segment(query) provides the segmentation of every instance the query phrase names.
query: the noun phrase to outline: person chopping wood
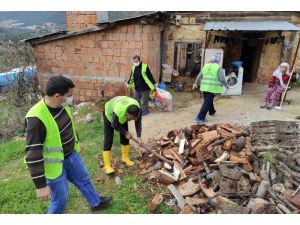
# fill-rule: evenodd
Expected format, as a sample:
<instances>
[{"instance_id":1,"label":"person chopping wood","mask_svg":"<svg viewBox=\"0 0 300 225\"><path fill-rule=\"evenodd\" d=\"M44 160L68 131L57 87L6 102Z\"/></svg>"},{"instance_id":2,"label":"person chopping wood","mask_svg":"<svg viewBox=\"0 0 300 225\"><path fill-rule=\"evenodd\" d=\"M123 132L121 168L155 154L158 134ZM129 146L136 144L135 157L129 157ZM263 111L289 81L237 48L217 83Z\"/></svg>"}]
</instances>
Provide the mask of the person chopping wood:
<instances>
[{"instance_id":1,"label":"person chopping wood","mask_svg":"<svg viewBox=\"0 0 300 225\"><path fill-rule=\"evenodd\" d=\"M107 207L112 200L112 197L108 197L100 196L96 191L92 183L88 172L79 154L84 149L79 143L71 110L68 104L73 102L72 96L75 85L70 79L62 76L52 76L49 80L46 86L46 96L30 109L25 118L26 134L26 155L25 159L35 187L38 198L46 201L50 199L50 203L47 214L56 214L64 212L69 196L69 192L68 181L70 181L82 194L90 206L91 211L97 211Z\"/></svg>"},{"instance_id":2,"label":"person chopping wood","mask_svg":"<svg viewBox=\"0 0 300 225\"><path fill-rule=\"evenodd\" d=\"M140 56L136 55L133 58L133 65L131 69L131 74L128 83L128 87L133 90L133 98L135 99L141 104L142 116L145 116L150 113L148 106L149 104L149 99L150 91L154 91L157 86L158 86L154 79L152 74L148 65L141 62Z\"/></svg>"},{"instance_id":3,"label":"person chopping wood","mask_svg":"<svg viewBox=\"0 0 300 225\"><path fill-rule=\"evenodd\" d=\"M289 64L287 63L281 63L279 67L275 70L272 76L272 80L269 83L269 87L264 97L264 104L259 107L263 109L265 108L269 110L278 105L281 95L285 89L290 76L292 75L289 72ZM272 103L270 106L271 101ZM272 94L273 95L273 99L272 96ZM272 101L271 100L272 97Z\"/></svg>"},{"instance_id":4,"label":"person chopping wood","mask_svg":"<svg viewBox=\"0 0 300 225\"><path fill-rule=\"evenodd\" d=\"M129 166L133 166L134 162L130 160L129 155L130 147L129 143L129 139L131 139L132 135L128 130L128 121L134 120L135 122L136 133L138 138L138 144L142 145L143 143L141 139L142 126L141 119L141 112L139 103L135 99L125 96L117 96L109 101L105 104L105 108L103 112L104 130L104 145L103 154L104 166L106 174L113 174L115 171L111 164L111 150L113 142L114 133L114 129L120 132L120 137L122 157L122 162Z\"/></svg>"},{"instance_id":5,"label":"person chopping wood","mask_svg":"<svg viewBox=\"0 0 300 225\"><path fill-rule=\"evenodd\" d=\"M215 55L211 58L211 62L204 65L203 69L202 69L197 77L193 86L193 90L197 88L200 81L200 90L204 95L204 101L202 106L198 114L194 119L194 122L198 124L204 124L207 113L208 112L211 116L215 115L216 111L214 107L213 101L216 94L220 94L223 93L223 85L228 88L225 78L224 72L223 68L219 64L221 60L220 55Z\"/></svg>"}]
</instances>

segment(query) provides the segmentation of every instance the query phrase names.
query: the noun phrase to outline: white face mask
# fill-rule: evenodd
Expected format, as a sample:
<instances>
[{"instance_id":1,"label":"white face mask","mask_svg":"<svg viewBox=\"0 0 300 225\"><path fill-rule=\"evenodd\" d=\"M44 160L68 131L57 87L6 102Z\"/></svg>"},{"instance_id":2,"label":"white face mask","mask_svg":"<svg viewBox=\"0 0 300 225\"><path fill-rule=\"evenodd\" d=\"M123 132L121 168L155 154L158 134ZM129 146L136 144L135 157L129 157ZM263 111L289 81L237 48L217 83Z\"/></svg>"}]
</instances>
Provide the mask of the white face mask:
<instances>
[{"instance_id":1,"label":"white face mask","mask_svg":"<svg viewBox=\"0 0 300 225\"><path fill-rule=\"evenodd\" d=\"M73 96L68 97L66 98L66 102L61 105L72 105L73 103Z\"/></svg>"},{"instance_id":2,"label":"white face mask","mask_svg":"<svg viewBox=\"0 0 300 225\"><path fill-rule=\"evenodd\" d=\"M136 63L132 63L135 65L133 66L139 66L140 64L140 62Z\"/></svg>"}]
</instances>

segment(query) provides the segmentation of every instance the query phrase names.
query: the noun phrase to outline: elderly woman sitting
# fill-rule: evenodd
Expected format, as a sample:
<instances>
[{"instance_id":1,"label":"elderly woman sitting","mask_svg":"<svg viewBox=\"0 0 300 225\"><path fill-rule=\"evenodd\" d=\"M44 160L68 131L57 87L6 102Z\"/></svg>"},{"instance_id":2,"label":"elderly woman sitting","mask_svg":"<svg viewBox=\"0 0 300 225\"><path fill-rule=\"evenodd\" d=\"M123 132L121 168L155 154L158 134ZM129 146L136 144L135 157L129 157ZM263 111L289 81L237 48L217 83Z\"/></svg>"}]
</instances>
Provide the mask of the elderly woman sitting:
<instances>
[{"instance_id":1,"label":"elderly woman sitting","mask_svg":"<svg viewBox=\"0 0 300 225\"><path fill-rule=\"evenodd\" d=\"M272 79L269 83L269 87L265 95L264 100L264 104L259 108L264 108L271 109L276 106L278 105L282 92L285 90L287 82L288 82L290 74L289 73L289 64L287 63L281 63L279 67L275 70L273 74ZM272 94L273 96L272 100L271 101ZM272 103L271 105L269 104Z\"/></svg>"}]
</instances>

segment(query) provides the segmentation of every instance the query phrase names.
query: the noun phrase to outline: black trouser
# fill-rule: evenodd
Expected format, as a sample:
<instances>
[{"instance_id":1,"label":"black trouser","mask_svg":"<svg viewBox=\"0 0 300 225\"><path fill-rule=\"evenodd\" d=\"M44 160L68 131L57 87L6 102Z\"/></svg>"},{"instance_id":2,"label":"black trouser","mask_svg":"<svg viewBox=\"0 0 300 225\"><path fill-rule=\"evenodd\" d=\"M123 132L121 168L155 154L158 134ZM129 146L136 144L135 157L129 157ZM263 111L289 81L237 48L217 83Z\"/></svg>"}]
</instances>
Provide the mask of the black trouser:
<instances>
[{"instance_id":1,"label":"black trouser","mask_svg":"<svg viewBox=\"0 0 300 225\"><path fill-rule=\"evenodd\" d=\"M199 113L197 117L199 119L204 121L207 113L208 111L210 116L216 113L216 111L214 107L213 100L215 96L215 94L208 92L203 92L204 96L204 101Z\"/></svg>"},{"instance_id":2,"label":"black trouser","mask_svg":"<svg viewBox=\"0 0 300 225\"><path fill-rule=\"evenodd\" d=\"M104 128L104 151L110 151L112 147L114 134L114 129L111 125L111 123L106 117L105 112L103 112ZM120 143L123 145L129 145L129 141L125 136L124 134L120 132ZM121 125L121 126L124 130L128 131L128 122L125 122L127 123Z\"/></svg>"}]
</instances>

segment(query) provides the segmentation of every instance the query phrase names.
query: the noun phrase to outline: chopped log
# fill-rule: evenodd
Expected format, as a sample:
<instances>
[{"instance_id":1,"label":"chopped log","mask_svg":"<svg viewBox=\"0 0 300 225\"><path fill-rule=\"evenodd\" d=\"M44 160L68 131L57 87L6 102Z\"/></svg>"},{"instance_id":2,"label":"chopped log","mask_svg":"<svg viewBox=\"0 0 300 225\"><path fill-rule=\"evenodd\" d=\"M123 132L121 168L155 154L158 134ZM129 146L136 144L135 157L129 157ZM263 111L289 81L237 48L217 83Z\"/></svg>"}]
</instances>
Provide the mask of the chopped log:
<instances>
[{"instance_id":1,"label":"chopped log","mask_svg":"<svg viewBox=\"0 0 300 225\"><path fill-rule=\"evenodd\" d=\"M161 141L160 143L161 147L165 147L169 145L171 142L172 141Z\"/></svg>"},{"instance_id":2,"label":"chopped log","mask_svg":"<svg viewBox=\"0 0 300 225\"><path fill-rule=\"evenodd\" d=\"M231 147L232 150L236 152L240 152L245 146L246 144L246 138L242 136L234 140L233 141Z\"/></svg>"},{"instance_id":3,"label":"chopped log","mask_svg":"<svg viewBox=\"0 0 300 225\"><path fill-rule=\"evenodd\" d=\"M277 207L286 214L291 214L291 212L287 207L286 208L283 204L279 203L278 202Z\"/></svg>"},{"instance_id":4,"label":"chopped log","mask_svg":"<svg viewBox=\"0 0 300 225\"><path fill-rule=\"evenodd\" d=\"M294 192L293 190L286 190L285 192L285 196L287 200L293 204L299 211L300 209L300 193L298 193L294 196L292 196Z\"/></svg>"},{"instance_id":5,"label":"chopped log","mask_svg":"<svg viewBox=\"0 0 300 225\"><path fill-rule=\"evenodd\" d=\"M201 189L199 185L197 184L196 184L190 180L189 181L183 184L178 186L178 190L182 196L190 196L194 194L200 190Z\"/></svg>"},{"instance_id":6,"label":"chopped log","mask_svg":"<svg viewBox=\"0 0 300 225\"><path fill-rule=\"evenodd\" d=\"M152 199L148 204L148 208L150 212L154 212L155 211L158 204L159 204L163 201L163 197L161 193L155 193L155 194Z\"/></svg>"},{"instance_id":7,"label":"chopped log","mask_svg":"<svg viewBox=\"0 0 300 225\"><path fill-rule=\"evenodd\" d=\"M196 206L201 206L207 204L207 202L208 200L203 198L187 197L186 196L185 200L188 205L193 206L198 205Z\"/></svg>"},{"instance_id":8,"label":"chopped log","mask_svg":"<svg viewBox=\"0 0 300 225\"><path fill-rule=\"evenodd\" d=\"M178 162L174 161L174 167L175 167L180 171L180 175L179 180L180 181L187 178L187 177L184 171L181 166L180 166Z\"/></svg>"},{"instance_id":9,"label":"chopped log","mask_svg":"<svg viewBox=\"0 0 300 225\"><path fill-rule=\"evenodd\" d=\"M267 181L264 180L262 181L261 182L256 193L256 194L258 197L263 198L265 197L267 193L269 188L270 188L270 183Z\"/></svg>"},{"instance_id":10,"label":"chopped log","mask_svg":"<svg viewBox=\"0 0 300 225\"><path fill-rule=\"evenodd\" d=\"M186 139L181 139L180 141L178 153L181 154L185 153L184 152L184 148L186 141Z\"/></svg>"},{"instance_id":11,"label":"chopped log","mask_svg":"<svg viewBox=\"0 0 300 225\"><path fill-rule=\"evenodd\" d=\"M267 151L278 150L278 147L277 147L273 145L270 145L266 146L253 146L252 148L254 151L261 152Z\"/></svg>"},{"instance_id":12,"label":"chopped log","mask_svg":"<svg viewBox=\"0 0 300 225\"><path fill-rule=\"evenodd\" d=\"M180 212L180 214L192 214L192 209L189 205L185 205Z\"/></svg>"},{"instance_id":13,"label":"chopped log","mask_svg":"<svg viewBox=\"0 0 300 225\"><path fill-rule=\"evenodd\" d=\"M229 160L230 154L226 151L224 152L223 153L223 154L214 161L215 163L220 164L222 162L227 160L228 158Z\"/></svg>"},{"instance_id":14,"label":"chopped log","mask_svg":"<svg viewBox=\"0 0 300 225\"><path fill-rule=\"evenodd\" d=\"M222 147L224 150L231 150L232 144L233 143L232 139L228 139L230 140L225 141Z\"/></svg>"},{"instance_id":15,"label":"chopped log","mask_svg":"<svg viewBox=\"0 0 300 225\"><path fill-rule=\"evenodd\" d=\"M197 140L193 140L191 143L191 148L193 148L202 140L200 139L195 139Z\"/></svg>"},{"instance_id":16,"label":"chopped log","mask_svg":"<svg viewBox=\"0 0 300 225\"><path fill-rule=\"evenodd\" d=\"M183 197L173 184L169 184L167 188L168 188L176 199L177 201L178 207L181 209L183 209L185 204L185 201Z\"/></svg>"},{"instance_id":17,"label":"chopped log","mask_svg":"<svg viewBox=\"0 0 300 225\"><path fill-rule=\"evenodd\" d=\"M209 131L202 133L200 134L202 135L200 135L203 141L207 142L211 142L211 141L216 139L220 137L219 136L217 132L217 130L212 130L214 131Z\"/></svg>"}]
</instances>

